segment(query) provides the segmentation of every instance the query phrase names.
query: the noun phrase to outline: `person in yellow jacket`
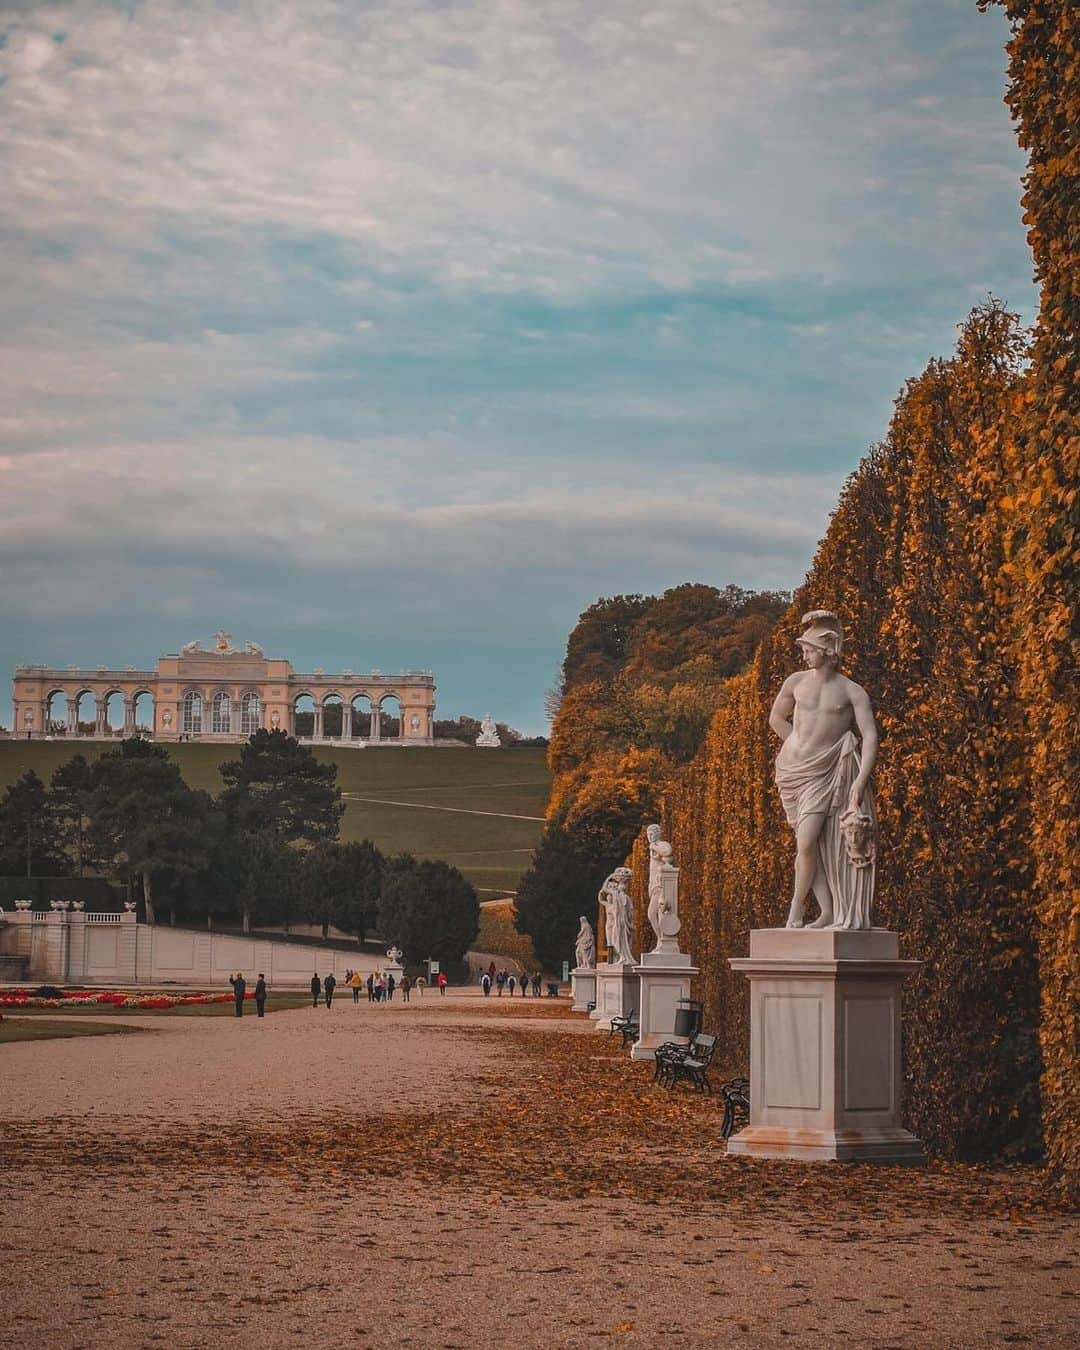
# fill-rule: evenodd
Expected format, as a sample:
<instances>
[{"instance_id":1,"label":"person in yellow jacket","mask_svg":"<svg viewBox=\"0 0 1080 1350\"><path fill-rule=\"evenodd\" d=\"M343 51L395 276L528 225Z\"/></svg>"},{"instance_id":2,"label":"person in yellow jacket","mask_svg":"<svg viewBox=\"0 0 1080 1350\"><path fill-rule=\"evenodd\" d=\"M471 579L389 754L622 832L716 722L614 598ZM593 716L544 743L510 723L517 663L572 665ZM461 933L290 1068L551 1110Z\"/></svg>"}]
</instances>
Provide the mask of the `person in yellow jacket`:
<instances>
[{"instance_id":1,"label":"person in yellow jacket","mask_svg":"<svg viewBox=\"0 0 1080 1350\"><path fill-rule=\"evenodd\" d=\"M359 972L354 971L349 979L348 983L352 991L354 1005L359 1003L360 990L363 984L362 978Z\"/></svg>"}]
</instances>

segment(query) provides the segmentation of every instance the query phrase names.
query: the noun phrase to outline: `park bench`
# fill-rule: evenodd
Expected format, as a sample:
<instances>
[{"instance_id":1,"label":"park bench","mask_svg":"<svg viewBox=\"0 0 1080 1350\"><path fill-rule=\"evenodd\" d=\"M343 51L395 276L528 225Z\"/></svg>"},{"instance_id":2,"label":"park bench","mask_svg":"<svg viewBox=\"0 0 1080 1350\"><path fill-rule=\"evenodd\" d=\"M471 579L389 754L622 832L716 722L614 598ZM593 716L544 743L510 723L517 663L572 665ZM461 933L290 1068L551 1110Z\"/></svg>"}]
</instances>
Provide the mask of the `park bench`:
<instances>
[{"instance_id":1,"label":"park bench","mask_svg":"<svg viewBox=\"0 0 1080 1350\"><path fill-rule=\"evenodd\" d=\"M722 1139L728 1140L735 1129L736 1123L745 1124L749 1119L750 1106L749 1095L749 1079L742 1077L732 1079L722 1084L719 1089L724 1101L724 1112L721 1130Z\"/></svg>"},{"instance_id":2,"label":"park bench","mask_svg":"<svg viewBox=\"0 0 1080 1350\"><path fill-rule=\"evenodd\" d=\"M620 1034L624 1048L630 1040L637 1041L639 1034L639 1024L636 1012L625 1017L619 1016L613 1016L610 1020L609 1035Z\"/></svg>"},{"instance_id":3,"label":"park bench","mask_svg":"<svg viewBox=\"0 0 1080 1350\"><path fill-rule=\"evenodd\" d=\"M690 1045L685 1047L672 1043L663 1043L656 1052L656 1059L663 1062L654 1069L654 1080L672 1088L678 1081L687 1081L698 1090L711 1095L712 1089L707 1076L716 1048L716 1037L705 1034L698 1034Z\"/></svg>"}]
</instances>

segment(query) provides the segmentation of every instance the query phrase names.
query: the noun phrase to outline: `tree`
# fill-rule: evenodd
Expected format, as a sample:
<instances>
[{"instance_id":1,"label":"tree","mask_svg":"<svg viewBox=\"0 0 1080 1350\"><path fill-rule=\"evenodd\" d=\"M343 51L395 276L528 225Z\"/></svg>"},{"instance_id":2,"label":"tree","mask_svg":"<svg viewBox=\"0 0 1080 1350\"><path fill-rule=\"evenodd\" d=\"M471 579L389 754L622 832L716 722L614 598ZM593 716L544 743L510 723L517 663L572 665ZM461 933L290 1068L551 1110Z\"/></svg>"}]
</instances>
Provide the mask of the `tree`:
<instances>
[{"instance_id":1,"label":"tree","mask_svg":"<svg viewBox=\"0 0 1080 1350\"><path fill-rule=\"evenodd\" d=\"M594 858L585 856L576 849L566 832L557 824L546 830L534 854L532 864L520 883L516 900L515 925L518 931L530 937L537 955L547 969L557 969L563 960L572 956L580 917L583 913L594 923L603 868Z\"/></svg>"},{"instance_id":2,"label":"tree","mask_svg":"<svg viewBox=\"0 0 1080 1350\"><path fill-rule=\"evenodd\" d=\"M31 769L7 788L0 802L0 875L31 877L35 873L48 875L62 865L62 854L57 844L49 813L45 784Z\"/></svg>"},{"instance_id":3,"label":"tree","mask_svg":"<svg viewBox=\"0 0 1080 1350\"><path fill-rule=\"evenodd\" d=\"M303 856L301 885L305 913L309 921L320 924L325 939L331 925L357 935L362 942L366 932L376 925L384 859L378 849L369 840L362 843L331 843L316 845Z\"/></svg>"},{"instance_id":4,"label":"tree","mask_svg":"<svg viewBox=\"0 0 1080 1350\"><path fill-rule=\"evenodd\" d=\"M51 814L56 825L59 839L77 875L81 877L87 864L93 866L94 860L88 856L87 844L88 804L93 782L91 766L83 754L77 754L56 768L51 776L48 801Z\"/></svg>"},{"instance_id":5,"label":"tree","mask_svg":"<svg viewBox=\"0 0 1080 1350\"><path fill-rule=\"evenodd\" d=\"M141 875L147 923L156 923L154 881L175 882L207 866L213 845L210 823L213 808L208 794L191 791L166 749L135 736L123 741L118 750L102 755L92 767L92 788L87 801L90 843L105 865L128 876Z\"/></svg>"},{"instance_id":6,"label":"tree","mask_svg":"<svg viewBox=\"0 0 1080 1350\"><path fill-rule=\"evenodd\" d=\"M282 731L259 729L242 748L239 759L221 764L221 777L226 786L220 798L231 832L272 833L282 843L330 841L336 838L344 809L336 783L337 765L319 763L310 750Z\"/></svg>"},{"instance_id":7,"label":"tree","mask_svg":"<svg viewBox=\"0 0 1080 1350\"><path fill-rule=\"evenodd\" d=\"M400 855L387 863L378 907L379 927L384 939L402 947L408 961L417 962L430 957L443 962L459 962L479 932L479 904L476 891L458 870L441 861L417 861L406 855Z\"/></svg>"}]
</instances>

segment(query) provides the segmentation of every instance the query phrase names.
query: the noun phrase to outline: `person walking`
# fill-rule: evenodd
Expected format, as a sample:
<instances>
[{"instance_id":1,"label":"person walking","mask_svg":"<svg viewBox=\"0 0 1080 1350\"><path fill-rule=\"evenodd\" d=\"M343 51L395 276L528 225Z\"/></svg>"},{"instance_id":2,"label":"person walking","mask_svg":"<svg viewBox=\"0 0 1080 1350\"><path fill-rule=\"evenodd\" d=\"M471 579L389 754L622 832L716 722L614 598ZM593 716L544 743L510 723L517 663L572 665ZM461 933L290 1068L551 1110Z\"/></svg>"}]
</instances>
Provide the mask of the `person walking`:
<instances>
[{"instance_id":1,"label":"person walking","mask_svg":"<svg viewBox=\"0 0 1080 1350\"><path fill-rule=\"evenodd\" d=\"M242 972L237 972L235 976L230 976L230 982L233 988L235 1003L235 1015L240 1018L243 1014L243 1006L246 993L246 984Z\"/></svg>"},{"instance_id":2,"label":"person walking","mask_svg":"<svg viewBox=\"0 0 1080 1350\"><path fill-rule=\"evenodd\" d=\"M362 978L358 971L354 971L351 976L348 982L352 990L353 1000L353 1004L358 1004L360 992L363 982Z\"/></svg>"},{"instance_id":3,"label":"person walking","mask_svg":"<svg viewBox=\"0 0 1080 1350\"><path fill-rule=\"evenodd\" d=\"M514 994L516 986L516 980L514 975L511 971L507 976L506 984L508 995L512 998Z\"/></svg>"},{"instance_id":4,"label":"person walking","mask_svg":"<svg viewBox=\"0 0 1080 1350\"><path fill-rule=\"evenodd\" d=\"M369 1002L375 1003L375 977L373 972L369 972L366 983L368 998Z\"/></svg>"},{"instance_id":5,"label":"person walking","mask_svg":"<svg viewBox=\"0 0 1080 1350\"><path fill-rule=\"evenodd\" d=\"M485 971L481 979L481 984L484 996L486 998L490 996L491 988L491 978L488 972Z\"/></svg>"},{"instance_id":6,"label":"person walking","mask_svg":"<svg viewBox=\"0 0 1080 1350\"><path fill-rule=\"evenodd\" d=\"M265 1007L267 995L267 988L264 974L259 972L254 994L257 1012L257 1016L261 1018L265 1016Z\"/></svg>"},{"instance_id":7,"label":"person walking","mask_svg":"<svg viewBox=\"0 0 1080 1350\"><path fill-rule=\"evenodd\" d=\"M527 996L529 985L529 979L527 971L522 971L520 978L520 984L522 996L523 998Z\"/></svg>"},{"instance_id":8,"label":"person walking","mask_svg":"<svg viewBox=\"0 0 1080 1350\"><path fill-rule=\"evenodd\" d=\"M331 1007L334 990L336 986L336 979L332 972L328 974L323 982L323 986L325 995L325 1004L328 1009Z\"/></svg>"},{"instance_id":9,"label":"person walking","mask_svg":"<svg viewBox=\"0 0 1080 1350\"><path fill-rule=\"evenodd\" d=\"M496 979L496 986L498 998L502 996L507 977L506 969L500 969L497 974Z\"/></svg>"},{"instance_id":10,"label":"person walking","mask_svg":"<svg viewBox=\"0 0 1080 1350\"><path fill-rule=\"evenodd\" d=\"M316 972L312 977L310 983L310 988L312 996L312 1006L317 1007L320 1001L321 989L321 981L319 976Z\"/></svg>"},{"instance_id":11,"label":"person walking","mask_svg":"<svg viewBox=\"0 0 1080 1350\"><path fill-rule=\"evenodd\" d=\"M440 972L437 979L440 995L445 997L446 988L448 981L445 972Z\"/></svg>"},{"instance_id":12,"label":"person walking","mask_svg":"<svg viewBox=\"0 0 1080 1350\"><path fill-rule=\"evenodd\" d=\"M541 997L542 973L538 970L533 972L532 981L532 989L534 997Z\"/></svg>"},{"instance_id":13,"label":"person walking","mask_svg":"<svg viewBox=\"0 0 1080 1350\"><path fill-rule=\"evenodd\" d=\"M386 981L387 1001L392 1001L396 985L395 977L392 972L387 974Z\"/></svg>"},{"instance_id":14,"label":"person walking","mask_svg":"<svg viewBox=\"0 0 1080 1350\"><path fill-rule=\"evenodd\" d=\"M402 1000L406 1003L410 1002L411 981L407 974L403 974L401 981Z\"/></svg>"}]
</instances>

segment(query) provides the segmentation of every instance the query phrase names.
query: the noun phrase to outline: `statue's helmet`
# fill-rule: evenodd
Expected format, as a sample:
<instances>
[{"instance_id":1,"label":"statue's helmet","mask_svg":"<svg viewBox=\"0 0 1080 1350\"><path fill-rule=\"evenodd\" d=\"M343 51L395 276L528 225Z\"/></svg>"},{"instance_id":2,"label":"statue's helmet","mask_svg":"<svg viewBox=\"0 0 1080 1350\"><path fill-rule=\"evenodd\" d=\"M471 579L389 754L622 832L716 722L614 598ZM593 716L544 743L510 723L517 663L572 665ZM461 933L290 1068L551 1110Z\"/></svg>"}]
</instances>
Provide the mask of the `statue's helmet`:
<instances>
[{"instance_id":1,"label":"statue's helmet","mask_svg":"<svg viewBox=\"0 0 1080 1350\"><path fill-rule=\"evenodd\" d=\"M839 660L843 644L843 630L839 617L835 612L824 610L813 610L802 616L803 632L794 640L798 646L809 646L824 652L829 657Z\"/></svg>"}]
</instances>

